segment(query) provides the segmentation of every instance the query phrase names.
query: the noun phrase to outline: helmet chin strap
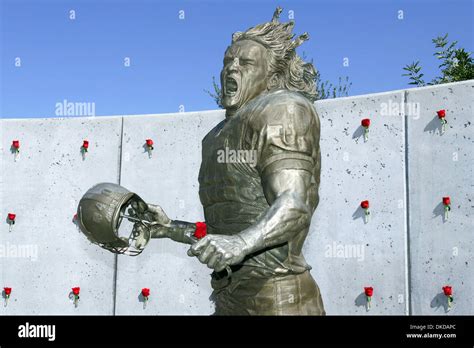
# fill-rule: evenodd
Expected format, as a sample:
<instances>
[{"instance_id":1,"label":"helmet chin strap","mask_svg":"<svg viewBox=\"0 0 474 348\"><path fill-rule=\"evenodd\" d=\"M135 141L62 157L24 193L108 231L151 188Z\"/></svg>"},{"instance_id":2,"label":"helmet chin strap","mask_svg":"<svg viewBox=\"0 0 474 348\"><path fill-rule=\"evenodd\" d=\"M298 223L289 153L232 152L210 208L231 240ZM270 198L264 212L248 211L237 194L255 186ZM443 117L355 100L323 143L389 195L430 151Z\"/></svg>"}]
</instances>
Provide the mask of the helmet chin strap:
<instances>
[{"instance_id":1,"label":"helmet chin strap","mask_svg":"<svg viewBox=\"0 0 474 348\"><path fill-rule=\"evenodd\" d=\"M145 249L130 250L130 248L129 246L122 248L115 247L111 247L105 244L98 243L97 245L101 246L100 247L109 251L116 254L123 254L129 256L137 256L142 253L142 251Z\"/></svg>"},{"instance_id":2,"label":"helmet chin strap","mask_svg":"<svg viewBox=\"0 0 474 348\"><path fill-rule=\"evenodd\" d=\"M96 243L101 247L111 252L118 254L123 254L129 256L137 256L143 252L144 248L136 248L136 250L129 248L136 239L133 232L132 232L128 238L129 246L125 247L113 247L103 243ZM120 217L125 218L131 221L141 223L148 228L159 224L156 222L152 222L122 213L120 213ZM122 240L126 240L125 236Z\"/></svg>"},{"instance_id":3,"label":"helmet chin strap","mask_svg":"<svg viewBox=\"0 0 474 348\"><path fill-rule=\"evenodd\" d=\"M139 218L124 214L125 213L120 213L120 217L125 218L131 221L140 222L147 226L147 225L151 227L152 226L159 225L159 223L155 222L151 222L143 219L139 219Z\"/></svg>"}]
</instances>

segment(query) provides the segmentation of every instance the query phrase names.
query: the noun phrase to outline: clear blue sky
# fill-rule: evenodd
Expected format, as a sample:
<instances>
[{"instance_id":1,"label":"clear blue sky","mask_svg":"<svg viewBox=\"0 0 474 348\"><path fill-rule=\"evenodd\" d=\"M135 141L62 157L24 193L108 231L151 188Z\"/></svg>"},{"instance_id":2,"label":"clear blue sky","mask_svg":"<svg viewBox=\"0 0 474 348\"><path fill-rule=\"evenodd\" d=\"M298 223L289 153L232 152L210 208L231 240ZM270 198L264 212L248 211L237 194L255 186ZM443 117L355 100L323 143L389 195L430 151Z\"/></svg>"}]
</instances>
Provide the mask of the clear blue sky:
<instances>
[{"instance_id":1,"label":"clear blue sky","mask_svg":"<svg viewBox=\"0 0 474 348\"><path fill-rule=\"evenodd\" d=\"M56 103L63 101L95 103L95 115L121 115L177 112L182 104L186 111L217 109L215 103L203 90L212 88L212 76L219 76L223 54L233 33L270 19L277 4L285 8L280 20L286 21L290 10L294 12L295 33L309 32L311 39L298 49L312 59L324 80L337 81L339 76L348 76L353 84L349 95L356 95L404 88L408 86L406 78L401 76L403 65L420 59L428 80L436 75L438 62L434 56L431 39L444 33L471 52L473 47L473 0L429 1L425 0L293 1L247 0L232 1L202 0L184 1L116 0L0 0L1 42L0 117L10 118L55 116ZM69 10L75 10L76 20L69 20ZM130 57L131 67L124 67L124 57ZM349 67L342 66L344 57L349 58ZM14 67L17 56L21 59L21 67ZM185 20L179 18L179 10L184 10ZM403 19L398 19L399 10L403 11Z\"/></svg>"}]
</instances>

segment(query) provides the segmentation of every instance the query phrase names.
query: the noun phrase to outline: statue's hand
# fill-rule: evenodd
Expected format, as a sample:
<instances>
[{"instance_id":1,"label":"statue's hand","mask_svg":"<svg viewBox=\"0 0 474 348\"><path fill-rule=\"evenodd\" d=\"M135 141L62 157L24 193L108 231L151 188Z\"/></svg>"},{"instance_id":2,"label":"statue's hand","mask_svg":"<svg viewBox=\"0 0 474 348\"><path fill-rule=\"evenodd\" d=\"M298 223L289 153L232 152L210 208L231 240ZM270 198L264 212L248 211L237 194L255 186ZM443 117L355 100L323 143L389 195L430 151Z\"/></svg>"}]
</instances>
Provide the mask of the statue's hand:
<instances>
[{"instance_id":1,"label":"statue's hand","mask_svg":"<svg viewBox=\"0 0 474 348\"><path fill-rule=\"evenodd\" d=\"M143 249L147 244L150 238L151 229L145 227L142 223L135 223L134 226L133 231L136 239L135 240L135 247L138 249Z\"/></svg>"},{"instance_id":2,"label":"statue's hand","mask_svg":"<svg viewBox=\"0 0 474 348\"><path fill-rule=\"evenodd\" d=\"M238 264L244 259L247 254L248 247L244 240L240 236L236 235L229 236L225 235L207 235L207 236L195 243L188 251L188 256L197 256L199 260L210 268L212 268L217 272L221 271L230 265Z\"/></svg>"},{"instance_id":3,"label":"statue's hand","mask_svg":"<svg viewBox=\"0 0 474 348\"><path fill-rule=\"evenodd\" d=\"M157 223L154 225L149 227L150 229L152 239L153 238L161 238L168 237L169 228L171 223L171 220L166 214L160 206L151 204L147 204L143 202L133 202L132 205L128 212L130 216L133 216L138 218L152 223ZM142 225L141 223L137 223L134 225Z\"/></svg>"},{"instance_id":4,"label":"statue's hand","mask_svg":"<svg viewBox=\"0 0 474 348\"><path fill-rule=\"evenodd\" d=\"M146 203L139 201L141 202L132 202L132 209L131 213L141 219L146 220L150 222L155 222L163 226L169 226L171 222L169 218L160 206Z\"/></svg>"}]
</instances>

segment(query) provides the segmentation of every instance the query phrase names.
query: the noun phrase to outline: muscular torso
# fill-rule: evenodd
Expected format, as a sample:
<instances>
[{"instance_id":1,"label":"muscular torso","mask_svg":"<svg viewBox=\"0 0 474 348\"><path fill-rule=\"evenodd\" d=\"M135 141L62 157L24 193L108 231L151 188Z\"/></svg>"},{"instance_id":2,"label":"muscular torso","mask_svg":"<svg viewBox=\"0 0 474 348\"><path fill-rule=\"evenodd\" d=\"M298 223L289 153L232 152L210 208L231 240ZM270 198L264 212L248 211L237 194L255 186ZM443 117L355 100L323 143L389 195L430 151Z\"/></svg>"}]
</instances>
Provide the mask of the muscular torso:
<instances>
[{"instance_id":1,"label":"muscular torso","mask_svg":"<svg viewBox=\"0 0 474 348\"><path fill-rule=\"evenodd\" d=\"M265 213L270 205L265 195L262 183L266 172L280 170L307 170L312 174L312 180L308 187L308 202L313 212L318 203L318 191L320 171L319 132L319 121L311 103L295 93L286 91L278 91L257 97L231 117L221 122L207 134L202 143L202 162L199 175L200 197L203 206L209 234L236 234L255 224ZM294 234L288 242L265 249L248 256L237 269L233 276L241 279L266 278L281 274L299 274L310 268L301 252L303 243L308 232L307 227Z\"/></svg>"}]
</instances>

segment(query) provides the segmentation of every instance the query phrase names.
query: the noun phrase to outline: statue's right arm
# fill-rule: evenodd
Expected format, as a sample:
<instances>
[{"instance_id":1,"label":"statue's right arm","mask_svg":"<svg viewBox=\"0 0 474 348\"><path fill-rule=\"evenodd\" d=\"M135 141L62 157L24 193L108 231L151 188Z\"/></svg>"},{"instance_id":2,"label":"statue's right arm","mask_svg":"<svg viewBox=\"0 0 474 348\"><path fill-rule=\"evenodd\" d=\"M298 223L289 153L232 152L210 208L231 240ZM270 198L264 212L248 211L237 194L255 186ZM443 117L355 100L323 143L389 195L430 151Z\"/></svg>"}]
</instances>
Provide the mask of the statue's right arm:
<instances>
[{"instance_id":1,"label":"statue's right arm","mask_svg":"<svg viewBox=\"0 0 474 348\"><path fill-rule=\"evenodd\" d=\"M159 205L149 204L142 201L137 203L133 201L131 211L129 211L130 215L134 215L140 218L155 224L150 226L151 238L169 238L175 241L187 244L192 244L197 241L193 236L197 225L194 223L177 220L171 220Z\"/></svg>"},{"instance_id":2,"label":"statue's right arm","mask_svg":"<svg viewBox=\"0 0 474 348\"><path fill-rule=\"evenodd\" d=\"M189 244L193 244L197 241L193 236L196 229L196 225L197 224L178 220L171 220L168 226L153 226L151 232L151 238L169 238L173 240L182 243Z\"/></svg>"}]
</instances>

